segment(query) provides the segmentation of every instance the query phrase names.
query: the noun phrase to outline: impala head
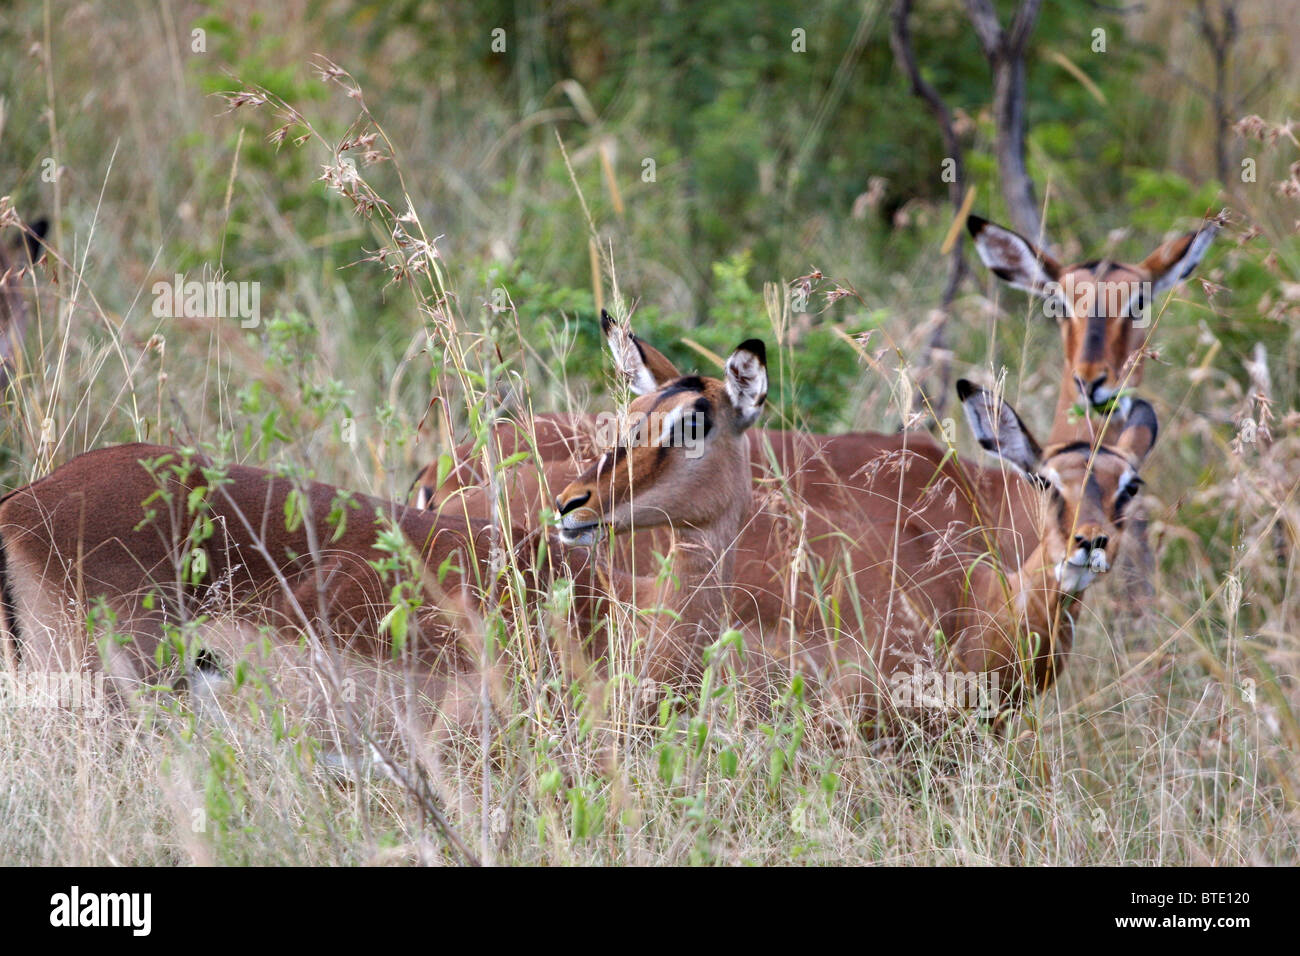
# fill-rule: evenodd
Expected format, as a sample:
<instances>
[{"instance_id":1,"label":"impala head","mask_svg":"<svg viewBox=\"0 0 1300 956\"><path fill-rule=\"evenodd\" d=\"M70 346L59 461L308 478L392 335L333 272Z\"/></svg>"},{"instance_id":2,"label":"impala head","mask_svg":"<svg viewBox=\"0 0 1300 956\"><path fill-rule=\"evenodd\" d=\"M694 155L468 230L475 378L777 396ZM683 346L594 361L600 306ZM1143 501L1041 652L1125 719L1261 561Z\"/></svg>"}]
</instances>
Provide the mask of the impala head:
<instances>
[{"instance_id":1,"label":"impala head","mask_svg":"<svg viewBox=\"0 0 1300 956\"><path fill-rule=\"evenodd\" d=\"M758 418L766 399L768 385L764 344L755 338L740 344L727 361L725 379L680 375L668 360L604 315L603 325L619 371L636 395L624 415L604 417L598 431L607 435L607 450L557 496L561 540L567 544L591 544L602 529L620 530L667 524L703 529L728 516L739 521L750 499L750 454L744 433Z\"/></svg>"},{"instance_id":2,"label":"impala head","mask_svg":"<svg viewBox=\"0 0 1300 956\"><path fill-rule=\"evenodd\" d=\"M1132 400L1124 427L1114 442L1093 449L1087 442L1072 442L1041 448L1013 408L988 390L959 379L957 389L967 418L981 446L1019 469L1051 496L1041 543L1044 553L1064 591L1077 594L1113 565L1129 507L1143 485L1138 473L1158 434L1158 423L1152 406L1143 399Z\"/></svg>"},{"instance_id":3,"label":"impala head","mask_svg":"<svg viewBox=\"0 0 1300 956\"><path fill-rule=\"evenodd\" d=\"M1018 234L972 214L966 224L981 259L992 272L1012 286L1044 298L1048 315L1055 316L1061 324L1066 366L1063 388L1077 393L1085 404L1104 406L1122 389L1137 387L1141 381L1141 354L1156 299L1194 271L1217 233L1217 222L1208 221L1198 230L1166 242L1137 264L1100 260L1065 266Z\"/></svg>"}]
</instances>

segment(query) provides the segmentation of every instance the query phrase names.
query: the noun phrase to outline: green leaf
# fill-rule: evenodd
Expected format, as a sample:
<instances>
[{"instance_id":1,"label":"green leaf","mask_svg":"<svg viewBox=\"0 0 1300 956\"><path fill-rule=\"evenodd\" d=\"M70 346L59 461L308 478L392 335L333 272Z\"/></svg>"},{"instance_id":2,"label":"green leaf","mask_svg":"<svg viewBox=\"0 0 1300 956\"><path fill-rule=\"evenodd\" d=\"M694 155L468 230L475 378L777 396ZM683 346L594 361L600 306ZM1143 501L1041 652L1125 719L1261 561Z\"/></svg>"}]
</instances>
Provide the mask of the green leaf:
<instances>
[{"instance_id":1,"label":"green leaf","mask_svg":"<svg viewBox=\"0 0 1300 956\"><path fill-rule=\"evenodd\" d=\"M449 455L442 453L437 460L436 480L435 489L441 487L455 464Z\"/></svg>"},{"instance_id":2,"label":"green leaf","mask_svg":"<svg viewBox=\"0 0 1300 956\"><path fill-rule=\"evenodd\" d=\"M530 458L532 453L528 451L520 451L509 456L498 463L495 470L498 472L506 470Z\"/></svg>"},{"instance_id":3,"label":"green leaf","mask_svg":"<svg viewBox=\"0 0 1300 956\"><path fill-rule=\"evenodd\" d=\"M285 500L284 508L285 526L286 530L291 532L295 531L301 526L303 518L303 497L299 488L294 487L289 492Z\"/></svg>"},{"instance_id":4,"label":"green leaf","mask_svg":"<svg viewBox=\"0 0 1300 956\"><path fill-rule=\"evenodd\" d=\"M449 555L440 565L437 574L437 579L440 586L444 584L447 575L453 567L453 563L454 555Z\"/></svg>"},{"instance_id":5,"label":"green leaf","mask_svg":"<svg viewBox=\"0 0 1300 956\"><path fill-rule=\"evenodd\" d=\"M200 485L192 489L187 498L187 507L188 513L194 513L198 511L201 505L205 503L206 497L209 489L204 485Z\"/></svg>"},{"instance_id":6,"label":"green leaf","mask_svg":"<svg viewBox=\"0 0 1300 956\"><path fill-rule=\"evenodd\" d=\"M393 644L393 656L397 657L404 646L407 634L408 622L408 608L402 604L392 608L380 623L380 633L390 633Z\"/></svg>"},{"instance_id":7,"label":"green leaf","mask_svg":"<svg viewBox=\"0 0 1300 956\"><path fill-rule=\"evenodd\" d=\"M719 771L725 777L730 778L734 778L738 772L739 764L739 759L735 750L729 747L720 751L717 756Z\"/></svg>"}]
</instances>

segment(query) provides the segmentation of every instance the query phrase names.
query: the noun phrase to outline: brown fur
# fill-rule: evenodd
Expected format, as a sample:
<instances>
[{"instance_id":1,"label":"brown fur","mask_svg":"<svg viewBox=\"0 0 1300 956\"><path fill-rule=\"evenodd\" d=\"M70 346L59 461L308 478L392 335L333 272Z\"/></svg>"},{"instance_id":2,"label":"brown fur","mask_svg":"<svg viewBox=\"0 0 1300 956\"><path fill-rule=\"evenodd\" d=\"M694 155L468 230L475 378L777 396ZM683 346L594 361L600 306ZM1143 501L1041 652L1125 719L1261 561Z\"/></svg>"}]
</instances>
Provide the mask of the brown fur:
<instances>
[{"instance_id":1,"label":"brown fur","mask_svg":"<svg viewBox=\"0 0 1300 956\"><path fill-rule=\"evenodd\" d=\"M726 626L735 558L735 545L751 502L751 472L745 435L767 396L761 344L749 342L742 345L728 362L728 379L668 377L666 359L659 388L634 400L627 409L628 426L615 447L609 448L562 489L556 499L562 535L578 541L603 540L608 531L660 528L665 532L655 542L670 559L669 574L656 574L656 563L650 555L644 563L627 562L625 550L618 565L604 571L617 593L642 611L658 609L666 613L636 617L636 636L645 646L639 676L657 682L674 681L698 667L704 645ZM696 456L686 448L663 444L662 422L696 412L695 426L709 434ZM752 394L738 401L734 392L739 362L754 377ZM637 347L624 358L643 367L647 351L633 340ZM610 649L597 644L595 653L606 654Z\"/></svg>"},{"instance_id":2,"label":"brown fur","mask_svg":"<svg viewBox=\"0 0 1300 956\"><path fill-rule=\"evenodd\" d=\"M425 597L402 656L406 671L426 697L438 702L454 675L474 663L466 648L486 601L499 602L510 612L523 596L492 585L492 529L486 522L442 518L358 495L337 540L328 516L340 503L340 489L312 481L302 488L304 521L286 528L285 505L294 483L259 469L234 464L221 470L226 480L210 484L201 470L212 465L202 456L185 457L177 449L133 443L85 453L0 501L0 531L10 605L5 626L22 667L50 672L106 669L118 698L127 699L142 688L179 679L187 662L160 658L170 627L208 617L219 625L199 627L200 643L229 665L251 653L280 671L276 677L311 682L312 663L325 654L339 665L338 677L380 693L375 665L392 658L392 643L380 626L393 584L370 565L387 557L376 546L377 512L397 528L419 558L419 588ZM184 580L182 561L196 546L203 548L208 569L195 584ZM85 619L100 598L114 615L91 639ZM212 536L198 543L192 533L202 517L211 518ZM203 485L207 507L190 508L190 495ZM268 649L258 635L268 627L273 638ZM305 654L293 636L300 633L308 636ZM436 574L448 560L452 565L440 583ZM151 472L141 461L161 462Z\"/></svg>"},{"instance_id":3,"label":"brown fur","mask_svg":"<svg viewBox=\"0 0 1300 956\"><path fill-rule=\"evenodd\" d=\"M1106 553L1113 558L1121 537L1119 526L1084 497L1090 455L1076 450L1053 459L1067 490L1062 508L1049 507L1045 494L1019 476L957 460L928 435L856 433L828 436L752 429L747 456L759 475L757 489L737 535L729 609L746 630L748 645L762 667L802 669L861 718L881 715L889 676L914 665L996 672L1009 699L1018 699L1026 687L1045 688L1056 676L1072 641L1072 619L1060 612L1063 595L1046 572L1067 553L1072 534L1110 535ZM503 480L501 491L514 517L551 506L545 489L559 487L575 469L570 449L583 446L581 418L542 418L553 460L540 450L541 468L525 465ZM427 494L435 508L475 515L485 506L484 487L460 483L477 471L472 467ZM665 538L641 532L615 552L620 567L654 568L654 552L665 552ZM528 448L527 430L504 423L493 432L502 456ZM1105 495L1114 496L1118 456L1098 455L1091 469ZM1016 644L1035 631L1047 640L1032 650Z\"/></svg>"},{"instance_id":4,"label":"brown fur","mask_svg":"<svg viewBox=\"0 0 1300 956\"><path fill-rule=\"evenodd\" d=\"M887 716L890 702L885 690L896 673L913 669L994 673L1008 703L1019 701L1025 689L1050 686L1072 644L1073 620L1059 612L1063 596L1049 572L1065 555L1072 535L1110 535L1106 550L1113 563L1122 533L1112 516L1083 496L1090 455L1076 450L1050 459L1062 477L1063 503L1058 510L1028 481L956 459L928 435L861 435L826 442L793 482L797 491L780 504L766 504L741 538L736 575L753 607L750 619L761 624L768 656L782 657L815 678L857 718ZM1111 501L1126 458L1099 456L1090 468L1105 501ZM1046 639L1036 650L1018 644L1031 632Z\"/></svg>"}]
</instances>

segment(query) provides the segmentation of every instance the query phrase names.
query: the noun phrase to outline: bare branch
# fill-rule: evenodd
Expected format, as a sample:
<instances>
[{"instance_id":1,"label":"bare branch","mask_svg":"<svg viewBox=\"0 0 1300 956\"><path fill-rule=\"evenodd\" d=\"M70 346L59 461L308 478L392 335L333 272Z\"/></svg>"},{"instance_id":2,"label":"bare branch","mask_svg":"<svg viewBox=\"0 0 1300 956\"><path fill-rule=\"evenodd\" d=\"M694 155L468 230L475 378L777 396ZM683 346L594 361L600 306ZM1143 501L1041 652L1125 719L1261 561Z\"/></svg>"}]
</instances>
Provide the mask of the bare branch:
<instances>
[{"instance_id":1,"label":"bare branch","mask_svg":"<svg viewBox=\"0 0 1300 956\"><path fill-rule=\"evenodd\" d=\"M1015 13L1006 41L1008 53L1017 56L1023 55L1024 48L1035 25L1040 12L1041 0L1024 0Z\"/></svg>"},{"instance_id":2,"label":"bare branch","mask_svg":"<svg viewBox=\"0 0 1300 956\"><path fill-rule=\"evenodd\" d=\"M1212 17L1207 0L1197 0L1195 18L1198 29L1210 50L1214 68L1213 89L1207 90L1201 87L1203 93L1211 102L1215 120L1215 149L1216 173L1220 181L1227 184L1229 165L1227 134L1234 110L1229 104L1228 77L1228 60L1241 30L1233 0L1223 0L1217 5L1218 17Z\"/></svg>"},{"instance_id":3,"label":"bare branch","mask_svg":"<svg viewBox=\"0 0 1300 956\"><path fill-rule=\"evenodd\" d=\"M990 60L998 56L1002 47L1003 33L991 0L967 0L968 16L980 41L985 57Z\"/></svg>"},{"instance_id":4,"label":"bare branch","mask_svg":"<svg viewBox=\"0 0 1300 956\"><path fill-rule=\"evenodd\" d=\"M1032 181L1029 177L1025 155L1025 125L1026 75L1024 53L1041 8L1041 0L1022 0L1016 11L1009 31L1002 30L991 0L967 0L967 12L993 73L993 109L996 133L995 146L1003 194L1012 223L1023 235L1043 243L1041 221Z\"/></svg>"},{"instance_id":5,"label":"bare branch","mask_svg":"<svg viewBox=\"0 0 1300 956\"><path fill-rule=\"evenodd\" d=\"M964 156L955 130L951 111L935 89L922 76L916 61L908 20L913 6L912 0L895 0L891 10L891 22L890 43L897 63L909 81L913 94L924 101L938 124L946 153L955 163L955 181L949 184L949 197L955 208L960 207L965 190Z\"/></svg>"},{"instance_id":6,"label":"bare branch","mask_svg":"<svg viewBox=\"0 0 1300 956\"><path fill-rule=\"evenodd\" d=\"M1146 9L1146 5L1142 3L1135 3L1127 5L1119 5L1103 3L1098 0L1087 0L1088 4L1095 9L1101 10L1122 15L1126 15L1132 13L1140 12Z\"/></svg>"},{"instance_id":7,"label":"bare branch","mask_svg":"<svg viewBox=\"0 0 1300 956\"><path fill-rule=\"evenodd\" d=\"M955 211L959 211L964 200L966 182L963 151L953 123L952 113L937 91L922 76L916 61L910 30L909 20L913 5L912 0L895 0L891 9L890 42L896 61L910 83L913 94L925 102L939 126L947 156L954 161L954 181L949 184L949 199ZM965 275L964 239L960 234L949 255L949 271L941 302L942 318L936 324L929 341L929 363L939 379L933 402L927 404L925 394L919 387L913 401L913 410L920 411L929 406L936 416L941 415L946 404L951 376L951 353L947 347L945 332L948 310Z\"/></svg>"}]
</instances>

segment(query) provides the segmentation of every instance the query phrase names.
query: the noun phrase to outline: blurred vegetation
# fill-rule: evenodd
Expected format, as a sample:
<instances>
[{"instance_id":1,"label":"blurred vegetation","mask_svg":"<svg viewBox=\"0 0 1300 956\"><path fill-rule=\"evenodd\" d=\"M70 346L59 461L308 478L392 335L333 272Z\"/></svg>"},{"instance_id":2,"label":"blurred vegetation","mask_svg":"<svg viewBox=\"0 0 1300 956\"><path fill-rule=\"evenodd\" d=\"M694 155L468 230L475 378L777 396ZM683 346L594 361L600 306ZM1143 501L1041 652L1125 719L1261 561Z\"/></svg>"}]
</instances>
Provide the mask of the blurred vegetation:
<instances>
[{"instance_id":1,"label":"blurred vegetation","mask_svg":"<svg viewBox=\"0 0 1300 956\"><path fill-rule=\"evenodd\" d=\"M651 7L634 3L293 3L272 13L241 1L172 5L151 30L133 27L134 14L52 2L48 52L41 4L14 9L0 25L8 116L0 175L28 218L58 210L64 227L85 239L96 222L91 258L115 279L96 294L140 342L160 330L146 308L153 280L208 269L263 283L263 311L298 312L342 332L351 345L328 358L337 378L383 390L420 318L360 261L375 239L348 209L312 184L322 160L309 149L268 143L269 130L254 113L226 113L217 92L261 85L305 110L327 137L343 135L353 111L307 68L313 52L352 71L397 150L396 161L366 171L381 193L393 194L398 165L421 218L435 226L463 312L477 322L494 287L507 290L524 338L541 341L569 322L568 349L526 368L531 381L602 384L586 219L555 139L564 138L602 247L612 250L621 290L637 304L636 327L686 368L702 363L682 335L719 354L748 334L773 335L762 306L762 287L818 269L916 323L936 304L944 265L936 246L949 225L938 130L901 80L890 53L884 5L841 2ZM1232 202L1208 176L1206 143L1189 155L1168 102L1166 47L1148 38L1177 7L1127 16L1090 4L1047 4L1037 28L1029 62L1029 161L1046 206L1049 236L1070 259L1111 251L1115 229L1128 231L1113 253L1138 259L1168 232ZM918 61L959 117L978 212L1001 219L991 140L989 74L959 2L921 3L914 22ZM857 360L830 327L857 333L872 324L868 316L814 302L791 330L790 368L778 387L777 416L830 430L856 424ZM1259 318L1255 306L1277 278L1260 265L1268 250L1229 253L1221 242L1205 273L1230 290L1206 318L1225 343L1215 363L1241 378L1240 360L1257 339L1293 368L1287 324ZM1012 331L991 352L958 352L958 361L993 357L1014 367L1023 345ZM1254 38L1262 53L1241 63L1243 89L1283 53ZM1266 214L1273 175L1261 168L1249 211ZM1278 259L1295 264L1296 241L1278 220ZM976 317L970 294L990 288L978 269L956 318ZM40 173L52 155L64 171L58 198ZM805 30L806 53L793 52L795 30ZM1190 85L1179 101L1203 112ZM1106 53L1093 53L1097 29L1105 31ZM193 30L203 30L204 52L193 52ZM250 335L266 348L267 329ZM491 49L498 28L505 51Z\"/></svg>"}]
</instances>

